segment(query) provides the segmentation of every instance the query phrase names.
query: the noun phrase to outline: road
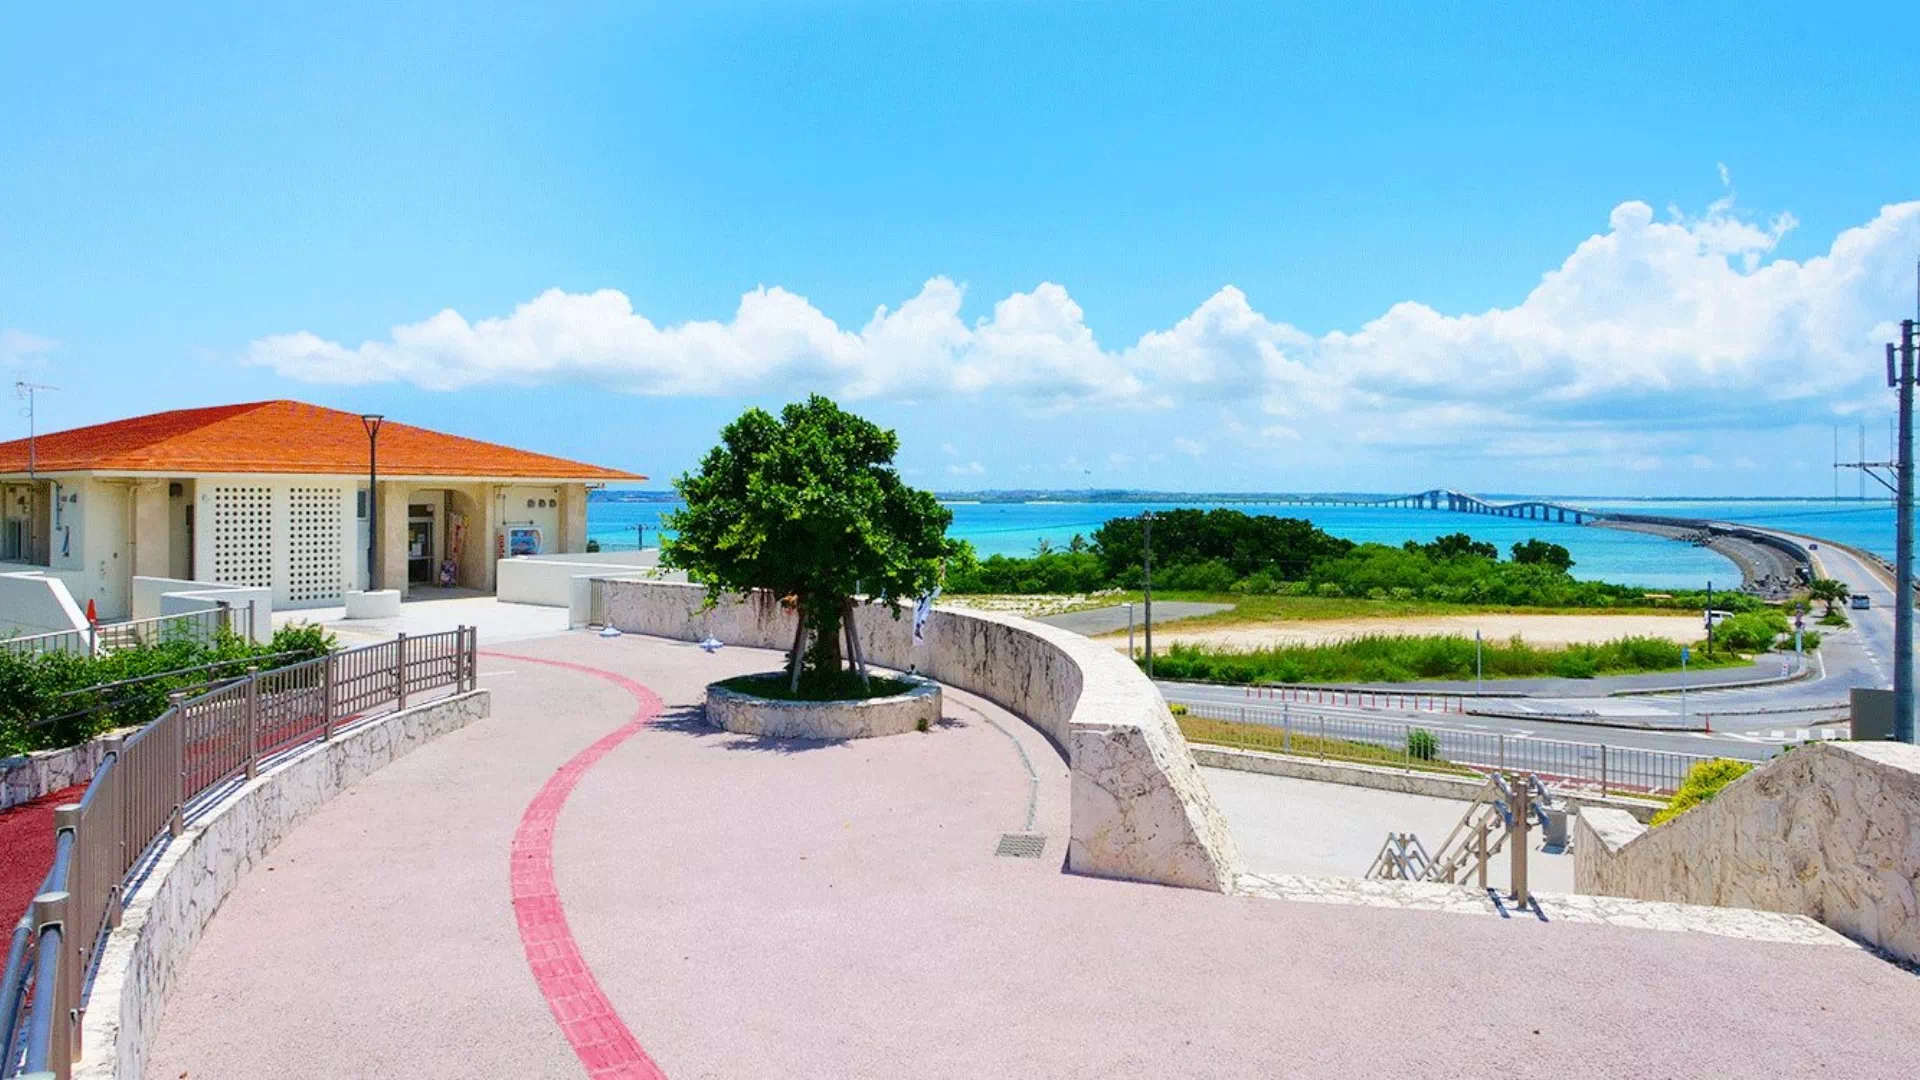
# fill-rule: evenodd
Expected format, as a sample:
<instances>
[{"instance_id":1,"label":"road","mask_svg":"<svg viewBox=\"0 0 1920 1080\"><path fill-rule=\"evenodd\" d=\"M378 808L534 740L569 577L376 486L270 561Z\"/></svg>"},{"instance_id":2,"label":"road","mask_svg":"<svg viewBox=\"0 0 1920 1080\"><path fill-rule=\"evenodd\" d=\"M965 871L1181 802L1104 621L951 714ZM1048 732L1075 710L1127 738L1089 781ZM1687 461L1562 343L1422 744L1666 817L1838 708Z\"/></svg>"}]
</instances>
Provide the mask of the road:
<instances>
[{"instance_id":1,"label":"road","mask_svg":"<svg viewBox=\"0 0 1920 1080\"><path fill-rule=\"evenodd\" d=\"M1766 760L1783 745L1815 739L1844 737L1848 691L1855 687L1885 687L1891 683L1893 593L1890 584L1861 558L1811 537L1779 533L1812 548L1819 574L1837 579L1871 598L1871 609L1847 611L1853 625L1843 631L1824 628L1813 674L1801 680L1756 687L1688 691L1683 700L1679 693L1599 696L1552 691L1489 699L1443 699L1473 712L1434 712L1405 707L1404 688L1386 688L1374 707L1298 702L1283 706L1295 716L1410 723L1467 736L1574 741L1628 748ZM1246 688L1160 681L1159 685L1167 700L1224 707L1281 708L1281 702L1251 698ZM1502 682L1491 682L1487 690L1503 689ZM1564 719L1585 716L1596 722Z\"/></svg>"}]
</instances>

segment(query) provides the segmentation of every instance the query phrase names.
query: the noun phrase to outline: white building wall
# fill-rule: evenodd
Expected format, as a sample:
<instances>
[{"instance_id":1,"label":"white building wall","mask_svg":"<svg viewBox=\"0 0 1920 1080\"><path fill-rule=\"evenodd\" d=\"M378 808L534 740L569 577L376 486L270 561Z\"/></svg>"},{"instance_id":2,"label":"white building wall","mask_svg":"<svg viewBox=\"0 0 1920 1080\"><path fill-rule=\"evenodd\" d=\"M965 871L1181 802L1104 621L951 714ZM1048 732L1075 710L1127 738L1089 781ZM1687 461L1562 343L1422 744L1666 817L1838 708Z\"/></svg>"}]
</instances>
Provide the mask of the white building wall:
<instances>
[{"instance_id":1,"label":"white building wall","mask_svg":"<svg viewBox=\"0 0 1920 1080\"><path fill-rule=\"evenodd\" d=\"M500 510L496 528L514 525L531 524L541 529L543 541L542 554L561 552L561 490L559 486L514 485L502 488L499 499ZM490 546L495 540L489 536L486 541Z\"/></svg>"},{"instance_id":2,"label":"white building wall","mask_svg":"<svg viewBox=\"0 0 1920 1080\"><path fill-rule=\"evenodd\" d=\"M208 582L269 590L276 610L337 606L355 584L355 484L351 481L329 477L222 476L202 478L196 486L195 578Z\"/></svg>"}]
</instances>

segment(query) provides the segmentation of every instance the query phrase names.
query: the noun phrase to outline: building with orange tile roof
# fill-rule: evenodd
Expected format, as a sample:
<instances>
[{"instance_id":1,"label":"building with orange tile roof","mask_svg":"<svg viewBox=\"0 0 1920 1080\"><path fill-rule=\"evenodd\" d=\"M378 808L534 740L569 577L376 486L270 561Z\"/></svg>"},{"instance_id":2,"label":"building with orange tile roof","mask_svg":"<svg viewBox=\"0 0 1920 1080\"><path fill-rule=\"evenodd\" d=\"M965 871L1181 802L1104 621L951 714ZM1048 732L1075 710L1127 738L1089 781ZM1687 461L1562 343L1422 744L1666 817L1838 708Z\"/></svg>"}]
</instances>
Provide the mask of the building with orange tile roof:
<instances>
[{"instance_id":1,"label":"building with orange tile roof","mask_svg":"<svg viewBox=\"0 0 1920 1080\"><path fill-rule=\"evenodd\" d=\"M348 592L382 587L406 593L449 580L461 588L492 592L497 560L512 550L547 554L585 551L587 490L646 477L382 419L374 439L359 414L282 400L164 412L0 443L0 571L58 578L81 608L90 600L102 619L157 614L162 592L180 593L195 584L257 596L278 608L339 606Z\"/></svg>"}]
</instances>

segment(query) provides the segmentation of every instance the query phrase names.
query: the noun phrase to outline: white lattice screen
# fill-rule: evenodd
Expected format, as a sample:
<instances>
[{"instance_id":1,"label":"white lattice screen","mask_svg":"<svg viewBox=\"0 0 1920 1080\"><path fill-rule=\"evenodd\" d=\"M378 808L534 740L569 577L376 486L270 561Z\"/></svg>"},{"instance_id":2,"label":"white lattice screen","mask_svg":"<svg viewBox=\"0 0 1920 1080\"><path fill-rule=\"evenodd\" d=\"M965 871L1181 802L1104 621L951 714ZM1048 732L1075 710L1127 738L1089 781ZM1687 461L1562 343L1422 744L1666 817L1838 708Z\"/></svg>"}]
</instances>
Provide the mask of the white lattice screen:
<instances>
[{"instance_id":1,"label":"white lattice screen","mask_svg":"<svg viewBox=\"0 0 1920 1080\"><path fill-rule=\"evenodd\" d=\"M339 599L342 595L343 494L341 489L301 487L289 488L289 559L287 598L294 603Z\"/></svg>"},{"instance_id":2,"label":"white lattice screen","mask_svg":"<svg viewBox=\"0 0 1920 1080\"><path fill-rule=\"evenodd\" d=\"M273 584L272 489L265 486L215 486L214 493L214 579L218 583L270 588Z\"/></svg>"}]
</instances>

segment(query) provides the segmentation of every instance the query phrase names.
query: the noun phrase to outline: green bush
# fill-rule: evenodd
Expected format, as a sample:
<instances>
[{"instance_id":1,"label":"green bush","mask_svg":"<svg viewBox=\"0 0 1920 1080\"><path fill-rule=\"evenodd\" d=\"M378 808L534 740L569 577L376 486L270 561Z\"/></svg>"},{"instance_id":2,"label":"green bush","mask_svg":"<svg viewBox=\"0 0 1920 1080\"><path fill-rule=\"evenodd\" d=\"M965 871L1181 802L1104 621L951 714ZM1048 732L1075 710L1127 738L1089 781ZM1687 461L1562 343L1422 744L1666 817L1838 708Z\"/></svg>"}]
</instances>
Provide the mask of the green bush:
<instances>
[{"instance_id":1,"label":"green bush","mask_svg":"<svg viewBox=\"0 0 1920 1080\"><path fill-rule=\"evenodd\" d=\"M1344 591L1339 584L1331 582L1323 582L1315 587L1315 595L1325 598L1338 598L1344 596Z\"/></svg>"},{"instance_id":2,"label":"green bush","mask_svg":"<svg viewBox=\"0 0 1920 1080\"><path fill-rule=\"evenodd\" d=\"M1687 774L1666 807L1655 813L1651 823L1657 826L1700 804L1710 801L1726 786L1754 769L1753 763L1722 758L1696 764Z\"/></svg>"},{"instance_id":3,"label":"green bush","mask_svg":"<svg viewBox=\"0 0 1920 1080\"><path fill-rule=\"evenodd\" d=\"M1433 760L1437 752L1437 739L1432 731L1422 728L1413 728L1407 734L1407 751L1410 758L1422 761Z\"/></svg>"},{"instance_id":4,"label":"green bush","mask_svg":"<svg viewBox=\"0 0 1920 1080\"><path fill-rule=\"evenodd\" d=\"M1169 704L1170 713L1174 716L1178 717L1187 715L1189 711L1189 707L1182 703L1175 702Z\"/></svg>"},{"instance_id":5,"label":"green bush","mask_svg":"<svg viewBox=\"0 0 1920 1080\"><path fill-rule=\"evenodd\" d=\"M334 637L316 624L290 624L279 629L268 642L256 644L226 632L208 642L184 636L92 656L64 652L22 654L0 651L0 756L75 745L106 731L148 723L166 709L169 692L197 690L212 680L240 675L250 660L269 670L321 656L335 648ZM93 694L89 688L152 676L166 676ZM189 670L212 664L222 665L212 670Z\"/></svg>"},{"instance_id":6,"label":"green bush","mask_svg":"<svg viewBox=\"0 0 1920 1080\"><path fill-rule=\"evenodd\" d=\"M1215 649L1179 643L1155 660L1155 671L1160 677L1232 684L1285 684L1305 682L1395 682L1421 679L1468 680L1475 676L1475 642L1455 635L1406 636L1368 635L1342 641L1311 645L1281 645L1249 650ZM1583 679L1603 674L1674 670L1680 667L1678 647L1662 639L1632 638L1553 649L1534 646L1516 637L1504 642L1487 641L1481 648L1485 676L1493 678L1556 675ZM1738 662L1725 651L1711 660L1695 654L1695 666Z\"/></svg>"},{"instance_id":7,"label":"green bush","mask_svg":"<svg viewBox=\"0 0 1920 1080\"><path fill-rule=\"evenodd\" d=\"M1732 615L1719 623L1714 630L1714 643L1739 651L1752 652L1765 651L1772 648L1776 640L1790 629L1786 616L1777 610L1766 610Z\"/></svg>"},{"instance_id":8,"label":"green bush","mask_svg":"<svg viewBox=\"0 0 1920 1080\"><path fill-rule=\"evenodd\" d=\"M1843 628L1850 625L1848 618L1843 611L1836 607L1828 610L1818 621L1820 625Z\"/></svg>"}]
</instances>

